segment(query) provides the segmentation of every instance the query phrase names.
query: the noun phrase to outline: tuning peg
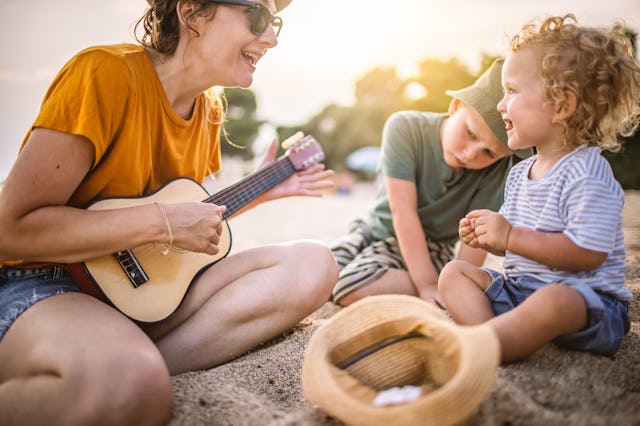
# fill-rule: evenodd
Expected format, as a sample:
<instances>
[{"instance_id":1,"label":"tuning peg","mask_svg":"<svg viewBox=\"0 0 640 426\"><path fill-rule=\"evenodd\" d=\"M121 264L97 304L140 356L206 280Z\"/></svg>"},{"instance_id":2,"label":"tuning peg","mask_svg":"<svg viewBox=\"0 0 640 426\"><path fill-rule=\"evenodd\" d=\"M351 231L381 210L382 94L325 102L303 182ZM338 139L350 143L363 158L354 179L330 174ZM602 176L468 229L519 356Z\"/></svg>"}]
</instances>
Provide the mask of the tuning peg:
<instances>
[{"instance_id":1,"label":"tuning peg","mask_svg":"<svg viewBox=\"0 0 640 426\"><path fill-rule=\"evenodd\" d=\"M288 138L284 140L281 144L281 147L286 150L291 146L302 139L303 139L304 135L303 131L298 131Z\"/></svg>"}]
</instances>

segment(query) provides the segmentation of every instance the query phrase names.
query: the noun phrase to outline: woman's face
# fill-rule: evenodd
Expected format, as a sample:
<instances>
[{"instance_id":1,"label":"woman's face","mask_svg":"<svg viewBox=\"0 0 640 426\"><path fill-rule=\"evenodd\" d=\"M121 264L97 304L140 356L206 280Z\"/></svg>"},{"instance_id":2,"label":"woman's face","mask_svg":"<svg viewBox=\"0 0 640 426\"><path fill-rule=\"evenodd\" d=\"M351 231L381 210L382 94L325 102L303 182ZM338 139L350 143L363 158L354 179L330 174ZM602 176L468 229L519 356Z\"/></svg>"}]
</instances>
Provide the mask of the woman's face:
<instances>
[{"instance_id":1,"label":"woman's face","mask_svg":"<svg viewBox=\"0 0 640 426\"><path fill-rule=\"evenodd\" d=\"M277 40L274 28L269 25L263 34L257 35L252 32L250 26L250 9L244 6L225 4L215 4L213 14L194 17L192 26L199 31L200 36L193 36L188 43L185 58L189 66L193 66L199 76L210 86L239 87L247 88L253 83L253 74L259 61L266 53L268 49L277 45ZM274 14L276 9L273 0L255 0Z\"/></svg>"}]
</instances>

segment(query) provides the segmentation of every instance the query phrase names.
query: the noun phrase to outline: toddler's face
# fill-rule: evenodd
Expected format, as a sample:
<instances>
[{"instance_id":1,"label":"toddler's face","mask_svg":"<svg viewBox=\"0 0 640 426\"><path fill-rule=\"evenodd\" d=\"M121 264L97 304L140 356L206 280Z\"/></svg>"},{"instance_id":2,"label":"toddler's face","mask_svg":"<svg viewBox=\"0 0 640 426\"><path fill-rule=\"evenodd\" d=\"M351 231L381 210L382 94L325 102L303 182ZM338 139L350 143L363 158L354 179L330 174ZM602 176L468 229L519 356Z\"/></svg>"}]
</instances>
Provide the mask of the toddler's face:
<instances>
[{"instance_id":1,"label":"toddler's face","mask_svg":"<svg viewBox=\"0 0 640 426\"><path fill-rule=\"evenodd\" d=\"M521 149L535 146L539 148L555 139L551 132L552 127L553 110L545 98L544 83L540 73L541 66L538 58L532 48L524 48L513 53L507 58L502 70L502 83L504 91L504 97L498 104L498 110L501 114L506 126L509 148L514 149Z\"/></svg>"},{"instance_id":2,"label":"toddler's face","mask_svg":"<svg viewBox=\"0 0 640 426\"><path fill-rule=\"evenodd\" d=\"M453 168L482 169L507 156L511 153L497 138L490 129L480 114L473 108L457 99L453 99L449 108L449 117L443 125L441 131L441 139L445 163Z\"/></svg>"}]
</instances>

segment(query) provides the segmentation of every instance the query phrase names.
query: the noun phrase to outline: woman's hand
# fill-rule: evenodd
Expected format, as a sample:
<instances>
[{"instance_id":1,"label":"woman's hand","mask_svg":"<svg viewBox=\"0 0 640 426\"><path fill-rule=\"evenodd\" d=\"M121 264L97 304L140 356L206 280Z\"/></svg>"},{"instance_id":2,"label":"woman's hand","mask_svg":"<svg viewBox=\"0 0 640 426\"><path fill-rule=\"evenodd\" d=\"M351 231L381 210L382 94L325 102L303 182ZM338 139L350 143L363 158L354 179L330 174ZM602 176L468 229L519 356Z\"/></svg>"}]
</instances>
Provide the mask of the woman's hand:
<instances>
[{"instance_id":1,"label":"woman's hand","mask_svg":"<svg viewBox=\"0 0 640 426\"><path fill-rule=\"evenodd\" d=\"M311 196L318 197L322 196L322 191L334 188L334 184L330 179L335 173L331 170L325 170L324 164L319 163L308 168L297 172L280 183L263 195L263 201L271 200L291 196ZM265 154L260 164L259 169L273 162L278 149L278 140L274 139Z\"/></svg>"},{"instance_id":2,"label":"woman's hand","mask_svg":"<svg viewBox=\"0 0 640 426\"><path fill-rule=\"evenodd\" d=\"M166 229L166 238L161 242L170 243L175 247L185 250L213 255L217 254L219 250L218 246L224 229L224 223L222 216L227 207L201 202L190 202L192 203L158 204L160 216L164 208L167 222L161 222Z\"/></svg>"}]
</instances>

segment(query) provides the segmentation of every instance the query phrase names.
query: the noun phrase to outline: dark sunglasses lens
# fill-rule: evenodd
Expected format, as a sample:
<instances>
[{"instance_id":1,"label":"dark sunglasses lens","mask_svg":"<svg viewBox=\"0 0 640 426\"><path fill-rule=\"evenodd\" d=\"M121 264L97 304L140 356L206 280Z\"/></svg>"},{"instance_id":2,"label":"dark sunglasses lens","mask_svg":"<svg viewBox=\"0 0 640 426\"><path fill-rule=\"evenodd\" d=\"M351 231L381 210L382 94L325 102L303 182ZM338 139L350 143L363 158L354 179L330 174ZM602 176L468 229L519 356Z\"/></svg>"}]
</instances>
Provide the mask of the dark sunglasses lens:
<instances>
[{"instance_id":1,"label":"dark sunglasses lens","mask_svg":"<svg viewBox=\"0 0 640 426\"><path fill-rule=\"evenodd\" d=\"M255 34L260 35L264 33L267 29L269 25L273 25L276 35L278 35L281 27L282 23L281 19L272 15L267 8L259 5L252 10L251 23L251 29Z\"/></svg>"},{"instance_id":2,"label":"dark sunglasses lens","mask_svg":"<svg viewBox=\"0 0 640 426\"><path fill-rule=\"evenodd\" d=\"M261 6L258 6L254 8L251 20L252 31L257 34L263 34L267 29L271 19L271 14L266 8Z\"/></svg>"}]
</instances>

